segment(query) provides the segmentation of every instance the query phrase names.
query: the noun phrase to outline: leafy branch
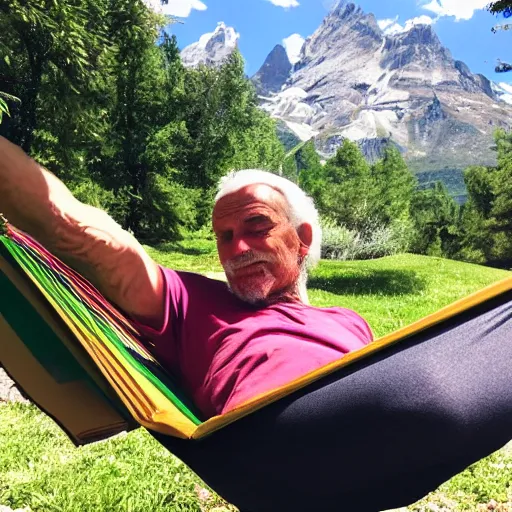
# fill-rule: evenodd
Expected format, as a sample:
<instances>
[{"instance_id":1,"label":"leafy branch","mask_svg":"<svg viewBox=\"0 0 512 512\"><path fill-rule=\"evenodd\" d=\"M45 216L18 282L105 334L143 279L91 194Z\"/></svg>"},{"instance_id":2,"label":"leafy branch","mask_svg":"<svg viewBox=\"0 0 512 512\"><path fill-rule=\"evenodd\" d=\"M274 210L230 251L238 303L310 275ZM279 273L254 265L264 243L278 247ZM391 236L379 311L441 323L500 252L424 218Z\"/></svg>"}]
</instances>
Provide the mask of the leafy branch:
<instances>
[{"instance_id":1,"label":"leafy branch","mask_svg":"<svg viewBox=\"0 0 512 512\"><path fill-rule=\"evenodd\" d=\"M0 123L2 122L3 116L4 114L9 115L11 115L10 114L7 101L20 102L19 98L16 97L6 93L0 91Z\"/></svg>"}]
</instances>

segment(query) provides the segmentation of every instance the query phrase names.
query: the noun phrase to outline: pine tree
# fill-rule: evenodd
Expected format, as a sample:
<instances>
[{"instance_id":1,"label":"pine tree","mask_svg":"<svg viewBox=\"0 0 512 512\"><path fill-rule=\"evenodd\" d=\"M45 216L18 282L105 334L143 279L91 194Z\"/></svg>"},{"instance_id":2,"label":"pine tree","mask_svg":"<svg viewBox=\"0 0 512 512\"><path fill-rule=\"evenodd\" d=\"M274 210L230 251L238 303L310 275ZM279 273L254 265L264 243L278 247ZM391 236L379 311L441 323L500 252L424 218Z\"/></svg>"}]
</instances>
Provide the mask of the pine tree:
<instances>
[{"instance_id":1,"label":"pine tree","mask_svg":"<svg viewBox=\"0 0 512 512\"><path fill-rule=\"evenodd\" d=\"M370 174L370 167L357 145L349 140L344 140L343 144L337 151L336 155L330 159L322 169L323 188L319 194L319 205L323 214L331 218L338 224L360 232L365 232L373 221L372 216L375 193Z\"/></svg>"},{"instance_id":2,"label":"pine tree","mask_svg":"<svg viewBox=\"0 0 512 512\"><path fill-rule=\"evenodd\" d=\"M384 157L372 167L372 176L376 189L374 208L374 214L382 223L387 224L395 219L408 217L412 195L416 186L416 180L408 168L401 154L397 148L393 146L388 146L384 152Z\"/></svg>"},{"instance_id":3,"label":"pine tree","mask_svg":"<svg viewBox=\"0 0 512 512\"><path fill-rule=\"evenodd\" d=\"M432 188L417 191L413 194L410 209L414 227L414 235L411 244L411 252L436 256L453 257L460 251L460 207L449 194L445 185L439 181Z\"/></svg>"}]
</instances>

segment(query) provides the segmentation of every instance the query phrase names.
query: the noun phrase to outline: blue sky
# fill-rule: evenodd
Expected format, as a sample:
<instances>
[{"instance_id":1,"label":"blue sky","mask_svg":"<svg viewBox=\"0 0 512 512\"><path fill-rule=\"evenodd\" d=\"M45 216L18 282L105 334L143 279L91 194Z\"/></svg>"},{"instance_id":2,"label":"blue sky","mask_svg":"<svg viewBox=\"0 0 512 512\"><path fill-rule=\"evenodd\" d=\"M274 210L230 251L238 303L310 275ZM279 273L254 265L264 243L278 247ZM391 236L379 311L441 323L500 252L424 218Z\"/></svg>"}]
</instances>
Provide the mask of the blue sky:
<instances>
[{"instance_id":1,"label":"blue sky","mask_svg":"<svg viewBox=\"0 0 512 512\"><path fill-rule=\"evenodd\" d=\"M205 33L214 31L219 21L234 28L240 36L239 47L246 61L247 75L254 75L272 48L294 34L299 34L290 40L289 50L293 53L293 46L300 42L299 35L306 38L315 31L333 4L335 0L169 0L164 7L165 12L178 16L182 23L171 26L169 31L176 34L181 48L195 42ZM499 58L505 61L512 60L512 32L501 31L494 35L490 30L494 24L505 22L492 16L485 8L490 0L358 0L357 4L366 12L372 12L387 30L400 30L408 24L425 21L433 24L442 43L451 51L454 58L465 62L474 73L481 73L498 82L512 83L512 72L507 74L495 74L494 67ZM160 0L145 0L154 3Z\"/></svg>"}]
</instances>

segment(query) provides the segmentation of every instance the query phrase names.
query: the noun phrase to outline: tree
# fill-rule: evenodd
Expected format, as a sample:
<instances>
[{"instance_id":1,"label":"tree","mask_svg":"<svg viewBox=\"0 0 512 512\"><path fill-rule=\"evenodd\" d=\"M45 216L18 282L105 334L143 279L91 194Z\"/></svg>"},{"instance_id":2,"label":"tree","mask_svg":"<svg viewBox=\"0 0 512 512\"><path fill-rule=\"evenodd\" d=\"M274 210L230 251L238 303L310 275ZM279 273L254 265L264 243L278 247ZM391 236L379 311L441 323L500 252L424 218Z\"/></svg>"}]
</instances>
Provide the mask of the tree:
<instances>
[{"instance_id":1,"label":"tree","mask_svg":"<svg viewBox=\"0 0 512 512\"><path fill-rule=\"evenodd\" d=\"M283 166L283 175L301 187L308 195L316 196L315 182L322 179L322 166L319 155L316 150L314 140L310 139L309 141L300 143L287 153Z\"/></svg>"},{"instance_id":2,"label":"tree","mask_svg":"<svg viewBox=\"0 0 512 512\"><path fill-rule=\"evenodd\" d=\"M374 207L374 216L379 219L382 223L386 224L390 223L393 219L408 218L412 196L417 183L416 180L408 168L399 150L394 146L391 145L385 148L383 158L372 167L371 173L376 191Z\"/></svg>"},{"instance_id":3,"label":"tree","mask_svg":"<svg viewBox=\"0 0 512 512\"><path fill-rule=\"evenodd\" d=\"M175 126L169 116L169 106L167 100L173 98L174 88L181 86L181 77L175 76L182 70L177 63L179 57L174 49L175 41L165 39L163 47L156 46L164 20L153 12L140 0L112 0L109 12L108 37L115 47L111 68L113 81L110 90L109 118L110 132L106 135L98 164L94 166L105 186L116 191L127 203L124 209L126 215L121 223L139 238L146 239L164 237L162 225L167 227L169 236L177 236L177 226L172 224L171 219L179 223L180 216L172 211L177 201L169 201L167 211L161 212L158 231L148 217L154 195L161 197L165 181L171 180L173 174L168 169L174 162L162 165L162 159L155 156L162 148L162 130L171 123L166 133L172 137L176 134ZM170 222L162 223L162 216ZM164 144L164 154L167 149Z\"/></svg>"},{"instance_id":4,"label":"tree","mask_svg":"<svg viewBox=\"0 0 512 512\"><path fill-rule=\"evenodd\" d=\"M234 149L233 156L226 162L226 168L236 170L251 168L257 168L274 172L280 172L285 157L284 148L277 136L275 120L271 119L267 114L253 106L253 112L251 116L251 125L245 130L241 130L233 134L231 140Z\"/></svg>"},{"instance_id":5,"label":"tree","mask_svg":"<svg viewBox=\"0 0 512 512\"><path fill-rule=\"evenodd\" d=\"M364 232L372 221L373 206L375 199L375 191L373 187L370 172L370 168L359 148L355 143L345 139L335 155L326 164L322 170L323 189L318 191L317 202L321 213L331 218L338 224L354 230Z\"/></svg>"},{"instance_id":6,"label":"tree","mask_svg":"<svg viewBox=\"0 0 512 512\"><path fill-rule=\"evenodd\" d=\"M0 125L1 123L4 115L10 115L9 107L7 101L15 102L19 102L19 99L13 96L6 93L0 91Z\"/></svg>"},{"instance_id":7,"label":"tree","mask_svg":"<svg viewBox=\"0 0 512 512\"><path fill-rule=\"evenodd\" d=\"M60 85L59 100L62 108L66 107L73 111L73 103L88 87L96 71L95 62L106 49L104 34L104 23L107 0L92 0L48 2L44 0L0 0L0 32L3 36L1 46L4 58L0 63L0 75L8 93L20 97L22 105L17 114L5 128L10 139L22 146L25 151L30 151L38 121L38 110L42 105L40 94L46 77L50 77Z\"/></svg>"},{"instance_id":8,"label":"tree","mask_svg":"<svg viewBox=\"0 0 512 512\"><path fill-rule=\"evenodd\" d=\"M318 195L322 177L322 164L313 140L311 139L302 146L295 154L295 159L297 168L299 185L308 193L313 196Z\"/></svg>"},{"instance_id":9,"label":"tree","mask_svg":"<svg viewBox=\"0 0 512 512\"><path fill-rule=\"evenodd\" d=\"M80 199L108 210L118 222L142 240L153 241L178 238L182 228L193 229L209 219L215 184L229 170L245 167L257 167L280 172L284 158L284 150L277 137L275 122L258 108L254 89L245 76L242 58L237 51L219 68L184 69L176 38L166 34L163 28L170 20L154 13L142 0L0 0L0 88L8 94L17 94L23 100L20 106L6 104L0 92L0 117L10 106L12 117L4 117L0 130L63 180Z\"/></svg>"},{"instance_id":10,"label":"tree","mask_svg":"<svg viewBox=\"0 0 512 512\"><path fill-rule=\"evenodd\" d=\"M443 182L436 182L433 188L416 191L412 197L410 213L414 224L414 234L411 244L411 250L415 253L446 257L453 257L459 252L460 230L460 208L453 198L449 194Z\"/></svg>"},{"instance_id":11,"label":"tree","mask_svg":"<svg viewBox=\"0 0 512 512\"><path fill-rule=\"evenodd\" d=\"M512 261L512 133L499 130L495 136L497 146L498 158L498 164L495 172L496 176L493 182L494 188L494 199L490 215L492 220L491 229L494 234L494 247L493 258L498 261L504 262L508 262Z\"/></svg>"},{"instance_id":12,"label":"tree","mask_svg":"<svg viewBox=\"0 0 512 512\"><path fill-rule=\"evenodd\" d=\"M199 224L209 223L215 187L220 177L234 169L246 167L259 167L278 172L284 159L284 150L277 138L275 124L269 117L258 109L254 86L246 79L243 60L239 52L235 50L219 69L202 66L197 69L187 69L183 100L182 113L190 141L186 162L182 170L183 182L184 186L203 189L202 201L198 206Z\"/></svg>"},{"instance_id":13,"label":"tree","mask_svg":"<svg viewBox=\"0 0 512 512\"><path fill-rule=\"evenodd\" d=\"M495 264L505 264L512 260L512 134L499 129L495 134L497 153L497 167L471 167L465 170L464 178L468 192L468 201L464 207L463 216L463 225L464 231L463 248L475 257L477 261Z\"/></svg>"},{"instance_id":14,"label":"tree","mask_svg":"<svg viewBox=\"0 0 512 512\"><path fill-rule=\"evenodd\" d=\"M481 166L471 166L464 171L464 180L468 194L469 199L483 219L489 219L495 198L494 192L495 188L494 184L495 178L495 169Z\"/></svg>"}]
</instances>

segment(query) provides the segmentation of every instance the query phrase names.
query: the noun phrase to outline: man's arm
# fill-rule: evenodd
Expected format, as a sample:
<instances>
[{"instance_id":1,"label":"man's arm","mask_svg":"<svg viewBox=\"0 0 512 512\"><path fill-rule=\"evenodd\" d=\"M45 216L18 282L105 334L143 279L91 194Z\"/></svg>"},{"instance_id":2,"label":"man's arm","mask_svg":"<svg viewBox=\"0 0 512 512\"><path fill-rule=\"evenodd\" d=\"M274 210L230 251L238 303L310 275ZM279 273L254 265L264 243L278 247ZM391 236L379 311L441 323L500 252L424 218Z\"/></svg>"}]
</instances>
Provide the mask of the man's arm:
<instances>
[{"instance_id":1,"label":"man's arm","mask_svg":"<svg viewBox=\"0 0 512 512\"><path fill-rule=\"evenodd\" d=\"M71 193L57 177L39 165L18 147L0 136L0 210L12 224L34 237L50 251L74 268L95 285L103 295L139 322L159 329L164 320L163 279L157 264L148 255L134 237L120 227L106 212L82 203L73 197Z\"/></svg>"}]
</instances>

